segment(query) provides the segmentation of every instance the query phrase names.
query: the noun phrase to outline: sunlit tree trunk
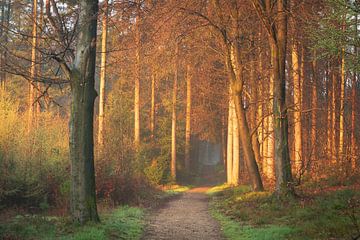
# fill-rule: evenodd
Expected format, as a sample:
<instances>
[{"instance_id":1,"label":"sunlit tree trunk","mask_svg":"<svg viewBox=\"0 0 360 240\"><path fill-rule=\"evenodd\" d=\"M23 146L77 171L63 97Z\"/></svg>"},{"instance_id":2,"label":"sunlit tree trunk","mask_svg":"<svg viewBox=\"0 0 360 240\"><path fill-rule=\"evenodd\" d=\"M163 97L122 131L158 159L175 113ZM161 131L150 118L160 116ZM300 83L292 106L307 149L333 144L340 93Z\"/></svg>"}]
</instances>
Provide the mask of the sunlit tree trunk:
<instances>
[{"instance_id":1,"label":"sunlit tree trunk","mask_svg":"<svg viewBox=\"0 0 360 240\"><path fill-rule=\"evenodd\" d=\"M236 186L239 185L239 180L240 174L239 176L240 168L240 151L239 132L239 127L237 119L235 109L234 102L233 100L233 105L231 108L233 112L232 115L232 121L233 141L233 151L232 156L233 154L232 167L232 185Z\"/></svg>"},{"instance_id":2,"label":"sunlit tree trunk","mask_svg":"<svg viewBox=\"0 0 360 240\"><path fill-rule=\"evenodd\" d=\"M151 140L155 139L154 138L155 130L155 82L156 78L154 70L152 71L151 80L151 101L150 118L150 126Z\"/></svg>"},{"instance_id":3,"label":"sunlit tree trunk","mask_svg":"<svg viewBox=\"0 0 360 240\"><path fill-rule=\"evenodd\" d=\"M264 162L264 172L265 176L269 179L274 179L275 175L274 170L274 149L275 145L274 140L274 120L273 109L274 87L274 77L273 72L270 73L269 84L269 98L268 107L270 114L267 119L267 144L266 159ZM271 51L270 56L274 50L270 47L271 48L270 53ZM273 58L272 57L271 62L273 62Z\"/></svg>"},{"instance_id":4,"label":"sunlit tree trunk","mask_svg":"<svg viewBox=\"0 0 360 240\"><path fill-rule=\"evenodd\" d=\"M258 162L258 164L262 164L264 160L263 158L264 156L264 121L263 116L264 112L263 107L263 97L259 97L263 95L264 91L263 81L261 81L261 82L258 86L257 93L258 91L259 102L257 110L257 121L261 121L261 122L257 130L259 142L260 142L260 152L261 162ZM259 53L258 66L259 72L262 72L263 68L263 57L259 46ZM257 78L261 79L261 75Z\"/></svg>"},{"instance_id":5,"label":"sunlit tree trunk","mask_svg":"<svg viewBox=\"0 0 360 240\"><path fill-rule=\"evenodd\" d=\"M233 121L234 109L233 111L234 106L233 105L233 101L231 91L231 89L230 88L229 95L229 99L228 118L228 126L227 145L227 159L226 163L227 169L227 182L228 184L232 184L232 180L233 172L232 174L233 166Z\"/></svg>"},{"instance_id":6,"label":"sunlit tree trunk","mask_svg":"<svg viewBox=\"0 0 360 240\"><path fill-rule=\"evenodd\" d=\"M188 173L190 169L190 149L191 129L191 102L191 82L190 65L187 65L186 76L186 84L187 88L186 101L186 116L185 145L185 168Z\"/></svg>"},{"instance_id":7,"label":"sunlit tree trunk","mask_svg":"<svg viewBox=\"0 0 360 240\"><path fill-rule=\"evenodd\" d=\"M79 21L78 25L79 29L77 43L75 49L75 57L72 66L69 70L71 86L71 111L69 127L70 129L70 140L71 178L71 212L73 220L82 224L89 221L100 221L97 213L95 184L94 155L93 125L94 103L97 94L94 87L95 81L96 37L97 39L97 24L98 0L79 0Z\"/></svg>"},{"instance_id":8,"label":"sunlit tree trunk","mask_svg":"<svg viewBox=\"0 0 360 240\"><path fill-rule=\"evenodd\" d=\"M295 38L293 40L291 53L292 59L292 66L293 70L292 72L293 76L294 92L293 96L294 106L294 153L295 171L297 172L301 170L302 166L302 137L301 114L301 94L302 96L300 78L299 58L297 46Z\"/></svg>"},{"instance_id":9,"label":"sunlit tree trunk","mask_svg":"<svg viewBox=\"0 0 360 240\"><path fill-rule=\"evenodd\" d=\"M141 1L137 0L137 7L136 24L135 29L136 27L136 33L135 39L136 43L135 70L135 76L134 97L134 140L135 148L138 150L140 143L140 71L140 62L141 42L140 21L141 17L140 16L140 9Z\"/></svg>"},{"instance_id":10,"label":"sunlit tree trunk","mask_svg":"<svg viewBox=\"0 0 360 240\"><path fill-rule=\"evenodd\" d=\"M37 0L33 0L32 18L33 22L32 29L32 38L31 59L30 78L29 89L28 110L28 128L29 132L32 128L33 122L34 121L35 107L34 103L36 94L35 89L36 81L35 83L36 73L36 64L37 58L36 60L37 51L36 53L37 43Z\"/></svg>"},{"instance_id":11,"label":"sunlit tree trunk","mask_svg":"<svg viewBox=\"0 0 360 240\"><path fill-rule=\"evenodd\" d=\"M345 90L345 51L346 50L342 49L341 64L341 68L340 85L341 83L340 90L340 110L339 116L340 114L339 121L339 148L338 153L339 159L340 161L343 157L344 143L344 110Z\"/></svg>"},{"instance_id":12,"label":"sunlit tree trunk","mask_svg":"<svg viewBox=\"0 0 360 240\"><path fill-rule=\"evenodd\" d=\"M171 143L171 176L174 181L176 181L176 177L177 173L176 168L176 160L177 162L176 155L176 150L177 152L176 145L176 135L177 115L176 111L177 99L177 91L178 71L178 44L176 44L175 56L174 67L174 75L173 86L172 107L172 122Z\"/></svg>"},{"instance_id":13,"label":"sunlit tree trunk","mask_svg":"<svg viewBox=\"0 0 360 240\"><path fill-rule=\"evenodd\" d=\"M102 21L102 32L101 53L100 78L100 85L99 106L98 128L98 143L101 149L103 147L104 141L104 119L105 115L104 111L105 105L105 95L106 73L106 63L107 41L107 33L108 11L108 0L104 0L104 9Z\"/></svg>"},{"instance_id":14,"label":"sunlit tree trunk","mask_svg":"<svg viewBox=\"0 0 360 240\"><path fill-rule=\"evenodd\" d=\"M238 126L240 140L244 155L246 166L247 166L252 186L254 191L263 191L263 186L260 174L256 160L251 140L251 136L245 111L242 96L243 87L242 72L242 67L240 64L240 51L239 47L236 42L234 47L234 45L227 46L228 50L228 54L227 65L230 77L231 85L232 96L234 103Z\"/></svg>"},{"instance_id":15,"label":"sunlit tree trunk","mask_svg":"<svg viewBox=\"0 0 360 240\"><path fill-rule=\"evenodd\" d=\"M331 159L333 164L335 164L337 162L336 153L336 112L336 87L337 77L335 71L336 70L332 70L332 92L331 90L332 96L332 103L331 108L332 112L331 127Z\"/></svg>"}]
</instances>

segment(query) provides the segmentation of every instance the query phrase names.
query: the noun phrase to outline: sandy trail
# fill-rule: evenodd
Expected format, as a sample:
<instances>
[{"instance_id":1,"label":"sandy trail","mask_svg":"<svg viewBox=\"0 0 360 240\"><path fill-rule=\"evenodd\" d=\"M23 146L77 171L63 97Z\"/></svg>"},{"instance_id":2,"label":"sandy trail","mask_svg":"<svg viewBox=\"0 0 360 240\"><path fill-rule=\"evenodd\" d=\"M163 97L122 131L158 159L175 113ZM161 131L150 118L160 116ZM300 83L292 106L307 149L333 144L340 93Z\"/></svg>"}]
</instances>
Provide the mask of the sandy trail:
<instances>
[{"instance_id":1,"label":"sandy trail","mask_svg":"<svg viewBox=\"0 0 360 240\"><path fill-rule=\"evenodd\" d=\"M149 217L146 231L142 239L145 240L223 240L219 224L211 217L208 206L209 198L205 193L208 188L195 188L175 198L166 203L163 207L152 213Z\"/></svg>"}]
</instances>

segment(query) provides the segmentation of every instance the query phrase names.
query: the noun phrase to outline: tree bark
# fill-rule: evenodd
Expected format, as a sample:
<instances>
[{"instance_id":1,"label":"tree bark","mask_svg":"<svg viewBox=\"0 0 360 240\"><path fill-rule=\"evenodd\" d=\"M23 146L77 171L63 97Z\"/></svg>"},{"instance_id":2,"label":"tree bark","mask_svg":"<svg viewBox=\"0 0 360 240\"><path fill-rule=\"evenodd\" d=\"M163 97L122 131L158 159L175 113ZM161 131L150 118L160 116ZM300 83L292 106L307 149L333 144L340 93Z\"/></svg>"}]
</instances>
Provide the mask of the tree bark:
<instances>
[{"instance_id":1,"label":"tree bark","mask_svg":"<svg viewBox=\"0 0 360 240\"><path fill-rule=\"evenodd\" d=\"M70 127L70 139L71 179L72 179L71 188L71 209L72 219L76 222L83 224L89 221L99 222L99 218L97 212L95 186L93 128L94 102L97 95L94 87L95 79L95 68L96 48L98 0L79 0L80 11L79 18L79 33L76 46L75 57L70 73L71 89L71 111L69 127Z\"/></svg>"},{"instance_id":2,"label":"tree bark","mask_svg":"<svg viewBox=\"0 0 360 240\"><path fill-rule=\"evenodd\" d=\"M136 24L135 29L136 27L136 33L135 39L137 47L136 45L135 74L135 78L134 99L134 142L136 150L140 149L139 148L140 142L140 87L140 62L141 42L140 21L141 17L140 16L140 4L141 4L140 0L137 0L137 9Z\"/></svg>"},{"instance_id":3,"label":"tree bark","mask_svg":"<svg viewBox=\"0 0 360 240\"><path fill-rule=\"evenodd\" d=\"M187 173L189 173L190 167L190 148L191 128L191 99L191 80L190 69L190 65L187 65L186 78L187 89L186 102L186 121L185 140L185 168Z\"/></svg>"},{"instance_id":4,"label":"tree bark","mask_svg":"<svg viewBox=\"0 0 360 240\"><path fill-rule=\"evenodd\" d=\"M331 127L331 160L333 164L337 164L336 151L336 108L336 89L337 77L334 69L332 69L332 92L331 90L332 96L332 103L331 108L332 112Z\"/></svg>"},{"instance_id":5,"label":"tree bark","mask_svg":"<svg viewBox=\"0 0 360 240\"><path fill-rule=\"evenodd\" d=\"M151 101L150 118L150 128L151 138L152 142L154 140L155 128L155 82L156 78L154 70L152 71L151 82Z\"/></svg>"},{"instance_id":6,"label":"tree bark","mask_svg":"<svg viewBox=\"0 0 360 240\"><path fill-rule=\"evenodd\" d=\"M232 118L233 144L233 151L232 156L233 154L232 167L232 185L237 186L239 185L239 180L240 174L239 176L240 164L240 152L239 133L239 127L237 119L237 117L235 109L234 102L232 102L232 108L231 108L233 112L232 114Z\"/></svg>"},{"instance_id":7,"label":"tree bark","mask_svg":"<svg viewBox=\"0 0 360 240\"><path fill-rule=\"evenodd\" d=\"M29 89L28 110L28 131L31 131L33 125L35 109L34 103L35 97L35 87L36 69L36 65L37 57L36 59L37 51L37 0L33 0L32 18L33 22L32 29L32 40L31 57L30 78Z\"/></svg>"},{"instance_id":8,"label":"tree bark","mask_svg":"<svg viewBox=\"0 0 360 240\"><path fill-rule=\"evenodd\" d=\"M273 108L274 114L274 126L275 148L275 163L276 185L276 191L280 194L287 194L293 191L291 167L288 144L288 118L286 104L285 100L286 96L285 88L286 84L285 68L287 36L287 0L277 0L277 6L276 35L276 42L271 43L274 45L273 60L274 64L273 68L274 74L274 104Z\"/></svg>"},{"instance_id":9,"label":"tree bark","mask_svg":"<svg viewBox=\"0 0 360 240\"><path fill-rule=\"evenodd\" d=\"M228 72L230 76L230 84L232 93L232 97L234 102L237 119L239 134L241 144L244 154L245 162L248 169L249 174L252 187L254 191L263 191L263 186L260 174L256 160L252 145L250 131L249 129L243 102L242 98L243 86L242 71L242 67L240 63L240 51L238 43L232 44L227 42L227 66Z\"/></svg>"},{"instance_id":10,"label":"tree bark","mask_svg":"<svg viewBox=\"0 0 360 240\"><path fill-rule=\"evenodd\" d=\"M316 161L317 157L317 145L316 141L317 133L316 135L317 127L317 109L318 105L317 94L317 69L316 52L314 51L312 62L312 94L311 99L312 99L311 124L311 155Z\"/></svg>"},{"instance_id":11,"label":"tree bark","mask_svg":"<svg viewBox=\"0 0 360 240\"><path fill-rule=\"evenodd\" d=\"M291 53L292 59L292 67L294 90L293 98L294 104L294 155L295 171L298 172L302 169L303 165L302 160L302 136L301 113L301 98L302 92L300 74L299 62L299 58L297 46L295 38L292 42L292 49Z\"/></svg>"},{"instance_id":12,"label":"tree bark","mask_svg":"<svg viewBox=\"0 0 360 240\"><path fill-rule=\"evenodd\" d=\"M176 168L176 161L177 161L176 157L176 152L177 150L176 145L176 141L177 115L176 111L177 101L177 91L178 71L178 44L176 43L175 57L174 66L174 75L173 86L172 107L172 127L171 140L172 138L171 145L171 176L173 181L176 181L176 177L177 173Z\"/></svg>"},{"instance_id":13,"label":"tree bark","mask_svg":"<svg viewBox=\"0 0 360 240\"><path fill-rule=\"evenodd\" d=\"M357 78L357 74L354 70L353 75L352 82L351 103L352 108L351 113L351 163L351 167L352 171L356 170L356 166L357 156L356 158L357 152L357 145L355 136L356 130L356 96L356 88ZM357 28L358 26L358 16L356 13L355 20L355 36L357 36L358 32ZM355 56L358 56L358 49L356 45L354 47L354 52Z\"/></svg>"},{"instance_id":14,"label":"tree bark","mask_svg":"<svg viewBox=\"0 0 360 240\"><path fill-rule=\"evenodd\" d=\"M341 65L340 92L340 99L339 128L339 148L338 153L339 159L340 161L343 157L344 143L344 110L345 90L345 50L343 49L340 51L342 52L341 59Z\"/></svg>"},{"instance_id":15,"label":"tree bark","mask_svg":"<svg viewBox=\"0 0 360 240\"><path fill-rule=\"evenodd\" d=\"M231 88L230 87L229 94L229 99L228 118L228 126L227 145L227 159L226 163L227 169L227 182L230 186L232 184L232 180L233 172L232 174L233 166L233 120L233 116L234 112L233 107L233 100L231 92Z\"/></svg>"},{"instance_id":16,"label":"tree bark","mask_svg":"<svg viewBox=\"0 0 360 240\"><path fill-rule=\"evenodd\" d=\"M104 0L104 9L102 21L102 32L101 53L100 75L100 85L99 106L98 128L98 142L100 149L102 149L104 142L104 124L105 110L104 112L105 104L105 96L106 74L106 66L107 44L107 34L108 12L108 0Z\"/></svg>"}]
</instances>

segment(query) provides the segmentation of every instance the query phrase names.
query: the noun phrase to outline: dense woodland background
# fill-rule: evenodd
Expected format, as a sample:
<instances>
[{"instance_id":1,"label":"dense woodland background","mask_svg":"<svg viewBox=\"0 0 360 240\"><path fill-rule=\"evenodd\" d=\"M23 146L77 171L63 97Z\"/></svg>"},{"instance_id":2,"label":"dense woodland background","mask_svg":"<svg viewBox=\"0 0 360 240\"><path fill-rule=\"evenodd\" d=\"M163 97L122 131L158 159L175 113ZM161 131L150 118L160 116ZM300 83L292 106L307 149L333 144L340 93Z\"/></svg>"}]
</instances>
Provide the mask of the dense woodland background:
<instances>
[{"instance_id":1,"label":"dense woodland background","mask_svg":"<svg viewBox=\"0 0 360 240\"><path fill-rule=\"evenodd\" d=\"M97 14L97 26L95 88L99 96L95 100L94 132L96 195L99 204L115 205L142 202L151 187L178 182L189 182L201 173L204 166L191 156L198 143L204 141L221 144L222 160L216 170L230 185L249 184L253 190L266 190L284 194L296 194L298 188L325 181L340 185L357 183L359 179L360 113L359 103L360 93L358 49L360 45L358 21L360 2L351 0L277 0L225 0L199 1L151 0L106 0L100 2ZM76 58L80 24L86 24L80 13L86 4L70 0L2 0L0 4L0 83L0 208L22 207L36 211L54 209L63 214L68 213L72 181L70 174L69 143L69 122L72 97L70 80L74 76L67 72L67 67L73 65ZM93 139L89 131L87 137Z\"/></svg>"}]
</instances>

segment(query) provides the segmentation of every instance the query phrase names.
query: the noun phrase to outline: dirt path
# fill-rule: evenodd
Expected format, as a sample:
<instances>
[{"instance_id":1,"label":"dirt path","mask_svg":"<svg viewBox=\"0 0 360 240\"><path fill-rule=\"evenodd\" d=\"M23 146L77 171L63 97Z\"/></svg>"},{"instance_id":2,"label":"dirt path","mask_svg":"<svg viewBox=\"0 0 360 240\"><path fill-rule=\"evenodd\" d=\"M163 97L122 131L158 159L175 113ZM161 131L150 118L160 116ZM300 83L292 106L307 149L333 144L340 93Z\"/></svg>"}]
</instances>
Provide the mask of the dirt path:
<instances>
[{"instance_id":1,"label":"dirt path","mask_svg":"<svg viewBox=\"0 0 360 240\"><path fill-rule=\"evenodd\" d=\"M147 228L144 235L143 240L212 240L223 240L219 224L210 215L208 207L208 196L205 194L206 188L195 188L168 202L160 209L154 212L149 216Z\"/></svg>"}]
</instances>

